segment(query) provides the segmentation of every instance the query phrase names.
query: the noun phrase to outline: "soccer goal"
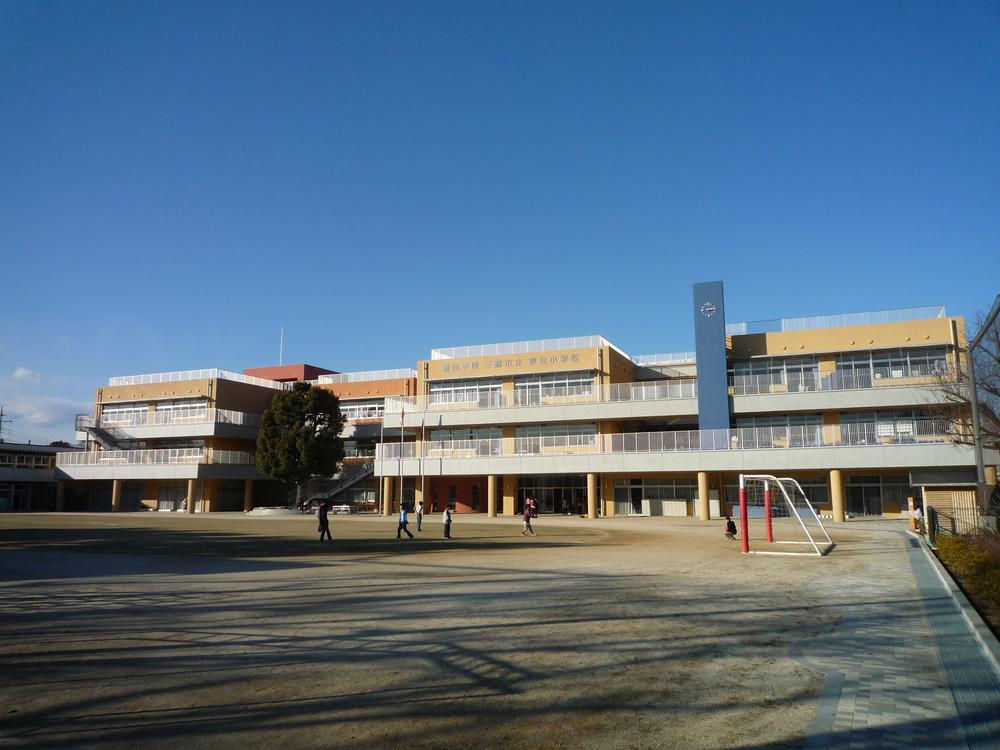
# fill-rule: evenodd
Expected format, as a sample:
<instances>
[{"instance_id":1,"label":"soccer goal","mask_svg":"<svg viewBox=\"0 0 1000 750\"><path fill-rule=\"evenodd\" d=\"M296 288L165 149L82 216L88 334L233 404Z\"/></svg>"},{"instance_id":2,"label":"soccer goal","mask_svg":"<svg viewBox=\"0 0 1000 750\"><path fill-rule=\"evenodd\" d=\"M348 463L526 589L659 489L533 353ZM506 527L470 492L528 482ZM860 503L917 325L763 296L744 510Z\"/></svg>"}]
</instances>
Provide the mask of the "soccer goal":
<instances>
[{"instance_id":1,"label":"soccer goal","mask_svg":"<svg viewBox=\"0 0 1000 750\"><path fill-rule=\"evenodd\" d=\"M739 487L741 548L744 553L779 555L824 555L834 548L833 541L805 493L795 479L763 475L741 474ZM750 545L751 522L755 532L763 531L766 549L752 549Z\"/></svg>"}]
</instances>

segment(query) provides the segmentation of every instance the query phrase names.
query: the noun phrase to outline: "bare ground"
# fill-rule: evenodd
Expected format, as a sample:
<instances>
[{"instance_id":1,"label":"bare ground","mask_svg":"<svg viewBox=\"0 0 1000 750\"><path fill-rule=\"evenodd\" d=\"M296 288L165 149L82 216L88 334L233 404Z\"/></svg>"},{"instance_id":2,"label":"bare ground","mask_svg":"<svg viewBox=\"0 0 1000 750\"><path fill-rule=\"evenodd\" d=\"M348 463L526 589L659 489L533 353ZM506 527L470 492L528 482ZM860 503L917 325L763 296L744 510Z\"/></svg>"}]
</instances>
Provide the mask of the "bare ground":
<instances>
[{"instance_id":1,"label":"bare ground","mask_svg":"<svg viewBox=\"0 0 1000 750\"><path fill-rule=\"evenodd\" d=\"M0 747L184 748L612 748L802 747L824 678L791 655L833 631L844 612L815 582L876 577L884 554L874 530L836 529L838 547L826 558L745 557L721 534L721 524L682 519L538 519L536 538L521 537L519 519L456 518L453 541L442 540L439 516L427 518L417 541L395 541L395 522L376 518L333 518L334 545L316 542L315 519L152 514L0 515Z\"/></svg>"}]
</instances>

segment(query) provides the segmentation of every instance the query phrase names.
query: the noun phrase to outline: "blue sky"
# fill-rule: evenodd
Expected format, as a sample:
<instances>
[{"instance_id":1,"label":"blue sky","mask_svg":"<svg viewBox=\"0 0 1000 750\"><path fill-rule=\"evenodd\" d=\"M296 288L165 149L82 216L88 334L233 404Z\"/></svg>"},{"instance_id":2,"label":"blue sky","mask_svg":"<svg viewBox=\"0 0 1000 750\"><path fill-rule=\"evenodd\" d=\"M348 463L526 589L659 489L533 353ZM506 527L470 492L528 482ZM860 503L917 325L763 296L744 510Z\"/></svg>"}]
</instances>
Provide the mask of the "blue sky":
<instances>
[{"instance_id":1,"label":"blue sky","mask_svg":"<svg viewBox=\"0 0 1000 750\"><path fill-rule=\"evenodd\" d=\"M722 278L729 321L937 304L964 316L989 306L1000 285L996 262L1000 232L1000 5L994 2L697 3L375 2L7 2L0 3L0 398L14 418L7 437L70 438L72 413L88 409L95 389L111 375L206 367L237 369L276 362L279 328L285 327L285 357L343 371L411 366L433 347L601 333L632 354L692 349L691 283Z\"/></svg>"}]
</instances>

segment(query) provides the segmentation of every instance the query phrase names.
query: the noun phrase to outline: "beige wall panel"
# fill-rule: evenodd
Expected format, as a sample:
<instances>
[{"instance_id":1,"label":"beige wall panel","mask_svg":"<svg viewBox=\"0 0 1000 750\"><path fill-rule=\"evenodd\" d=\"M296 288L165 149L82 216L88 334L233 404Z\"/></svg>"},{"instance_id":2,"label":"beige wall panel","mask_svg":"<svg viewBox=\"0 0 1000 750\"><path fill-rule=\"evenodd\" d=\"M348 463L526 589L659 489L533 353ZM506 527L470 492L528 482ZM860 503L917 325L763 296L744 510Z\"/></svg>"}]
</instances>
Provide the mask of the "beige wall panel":
<instances>
[{"instance_id":1,"label":"beige wall panel","mask_svg":"<svg viewBox=\"0 0 1000 750\"><path fill-rule=\"evenodd\" d=\"M279 391L273 389L227 380L218 380L216 387L215 406L218 408L254 414L262 414Z\"/></svg>"},{"instance_id":2,"label":"beige wall panel","mask_svg":"<svg viewBox=\"0 0 1000 750\"><path fill-rule=\"evenodd\" d=\"M614 383L622 383L633 382L635 379L635 364L629 359L621 354L616 350L610 347L604 347L606 368L608 375L607 382Z\"/></svg>"},{"instance_id":3,"label":"beige wall panel","mask_svg":"<svg viewBox=\"0 0 1000 750\"><path fill-rule=\"evenodd\" d=\"M798 331L737 336L732 337L734 358L742 358L748 356L785 356L904 347L914 347L952 344L952 318L938 319Z\"/></svg>"},{"instance_id":4,"label":"beige wall panel","mask_svg":"<svg viewBox=\"0 0 1000 750\"><path fill-rule=\"evenodd\" d=\"M440 380L499 377L514 375L537 374L563 371L598 370L600 347L580 349L571 349L547 352L436 360L426 360L418 362L418 371L421 375L421 380L436 381ZM426 371L426 378L422 377Z\"/></svg>"},{"instance_id":5,"label":"beige wall panel","mask_svg":"<svg viewBox=\"0 0 1000 750\"><path fill-rule=\"evenodd\" d=\"M340 398L347 399L373 398L391 396L406 396L416 394L416 378L399 378L386 380L348 383L334 383L318 384L316 387L331 391Z\"/></svg>"},{"instance_id":6,"label":"beige wall panel","mask_svg":"<svg viewBox=\"0 0 1000 750\"><path fill-rule=\"evenodd\" d=\"M256 440L244 440L233 438L225 438L215 437L206 439L206 446L218 450L241 451L254 452L256 447Z\"/></svg>"},{"instance_id":7,"label":"beige wall panel","mask_svg":"<svg viewBox=\"0 0 1000 750\"><path fill-rule=\"evenodd\" d=\"M178 399L203 397L212 398L214 379L201 379L166 383L102 387L97 390L97 402L128 402L143 401L151 399Z\"/></svg>"}]
</instances>

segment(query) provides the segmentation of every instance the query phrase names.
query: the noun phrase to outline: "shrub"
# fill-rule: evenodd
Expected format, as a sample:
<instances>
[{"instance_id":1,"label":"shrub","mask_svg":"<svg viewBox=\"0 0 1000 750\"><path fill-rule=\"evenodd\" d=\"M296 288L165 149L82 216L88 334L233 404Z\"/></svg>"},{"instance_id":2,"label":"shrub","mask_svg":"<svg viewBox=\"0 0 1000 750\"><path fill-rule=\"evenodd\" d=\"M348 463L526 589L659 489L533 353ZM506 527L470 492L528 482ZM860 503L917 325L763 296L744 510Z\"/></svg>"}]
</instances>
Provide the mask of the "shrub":
<instances>
[{"instance_id":1,"label":"shrub","mask_svg":"<svg viewBox=\"0 0 1000 750\"><path fill-rule=\"evenodd\" d=\"M989 610L990 619L996 624L1000 624L1000 535L993 533L984 533L962 536L939 536L937 545L939 557L960 580L964 588L975 598Z\"/></svg>"}]
</instances>

